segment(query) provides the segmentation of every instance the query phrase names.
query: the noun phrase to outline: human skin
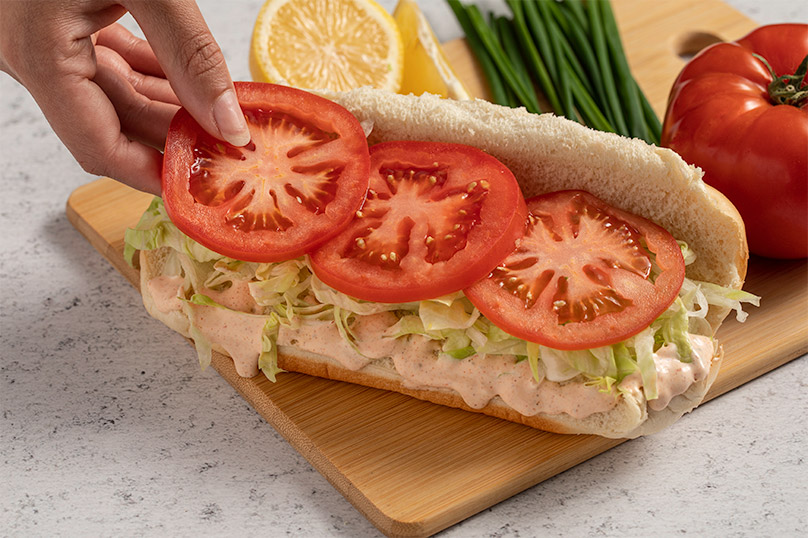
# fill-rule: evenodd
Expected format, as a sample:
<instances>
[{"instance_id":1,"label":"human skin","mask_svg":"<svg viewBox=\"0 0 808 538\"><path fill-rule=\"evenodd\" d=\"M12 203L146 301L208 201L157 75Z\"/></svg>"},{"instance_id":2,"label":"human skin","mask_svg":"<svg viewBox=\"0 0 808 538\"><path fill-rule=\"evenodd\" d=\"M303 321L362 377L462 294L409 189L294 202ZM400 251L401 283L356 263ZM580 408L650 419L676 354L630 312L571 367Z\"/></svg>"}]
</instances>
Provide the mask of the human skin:
<instances>
[{"instance_id":1,"label":"human skin","mask_svg":"<svg viewBox=\"0 0 808 538\"><path fill-rule=\"evenodd\" d=\"M233 84L222 53L193 0L0 0L0 68L27 88L55 132L84 170L92 174L112 177L137 189L160 195L161 153L170 121L179 106L185 107L207 132L236 146L242 146L249 142L249 131L238 104ZM129 11L147 37L144 42L115 21Z\"/></svg>"}]
</instances>

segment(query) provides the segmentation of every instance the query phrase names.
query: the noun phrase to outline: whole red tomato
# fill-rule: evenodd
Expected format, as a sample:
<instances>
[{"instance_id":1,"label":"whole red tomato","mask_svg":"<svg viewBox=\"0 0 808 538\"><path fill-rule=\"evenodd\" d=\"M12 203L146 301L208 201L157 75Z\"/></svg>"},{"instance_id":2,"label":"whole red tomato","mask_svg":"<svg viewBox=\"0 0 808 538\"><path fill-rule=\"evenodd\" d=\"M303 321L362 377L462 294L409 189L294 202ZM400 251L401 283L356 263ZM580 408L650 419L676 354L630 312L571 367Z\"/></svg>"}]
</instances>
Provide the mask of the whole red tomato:
<instances>
[{"instance_id":1,"label":"whole red tomato","mask_svg":"<svg viewBox=\"0 0 808 538\"><path fill-rule=\"evenodd\" d=\"M688 63L674 83L670 96L660 144L676 150L686 161L704 169L704 180L726 195L735 205L744 219L750 251L761 256L789 259L808 257L808 86L805 79L808 66L808 24L780 24L761 27L736 42L715 44L703 50Z\"/></svg>"}]
</instances>

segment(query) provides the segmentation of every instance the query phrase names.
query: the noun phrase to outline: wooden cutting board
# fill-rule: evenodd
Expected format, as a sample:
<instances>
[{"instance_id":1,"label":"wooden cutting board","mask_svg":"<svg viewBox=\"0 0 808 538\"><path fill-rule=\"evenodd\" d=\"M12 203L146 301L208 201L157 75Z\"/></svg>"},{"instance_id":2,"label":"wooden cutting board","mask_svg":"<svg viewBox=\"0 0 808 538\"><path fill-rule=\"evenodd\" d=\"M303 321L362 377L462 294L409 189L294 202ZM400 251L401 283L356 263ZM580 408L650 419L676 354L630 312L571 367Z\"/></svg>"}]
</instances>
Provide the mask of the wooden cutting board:
<instances>
[{"instance_id":1,"label":"wooden cutting board","mask_svg":"<svg viewBox=\"0 0 808 538\"><path fill-rule=\"evenodd\" d=\"M363 514L384 533L391 536L428 536L621 443L594 436L566 436L547 433L484 416L438 406L397 394L290 373L281 374L274 385L261 376L251 379L239 378L228 358L214 354L213 366L248 402L325 476ZM761 308L754 309L744 325L728 319L717 334L725 349L725 362L708 398L716 397L808 351L808 262L780 262L752 259L745 289L763 297ZM653 105L662 114L669 87L684 62L673 51L713 39L707 35L734 40L753 28L755 24L717 0L667 1L619 0L614 4L631 66ZM69 221L136 287L139 274L122 260L124 229L135 225L151 197L105 178L76 189L66 204ZM462 40L445 44L447 55L475 95L486 95L486 90ZM196 360L193 349L177 349L194 365Z\"/></svg>"}]
</instances>

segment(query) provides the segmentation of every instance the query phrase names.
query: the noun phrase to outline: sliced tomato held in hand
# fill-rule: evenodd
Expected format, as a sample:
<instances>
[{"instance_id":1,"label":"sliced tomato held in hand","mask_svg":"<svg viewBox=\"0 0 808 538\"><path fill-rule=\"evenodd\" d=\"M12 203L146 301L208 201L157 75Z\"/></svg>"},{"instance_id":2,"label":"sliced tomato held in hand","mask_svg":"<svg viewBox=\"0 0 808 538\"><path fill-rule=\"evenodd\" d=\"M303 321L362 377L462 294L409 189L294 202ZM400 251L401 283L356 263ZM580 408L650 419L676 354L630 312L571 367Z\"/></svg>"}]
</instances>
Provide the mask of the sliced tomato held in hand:
<instances>
[{"instance_id":1,"label":"sliced tomato held in hand","mask_svg":"<svg viewBox=\"0 0 808 538\"><path fill-rule=\"evenodd\" d=\"M301 90L272 84L236 82L236 90L251 133L251 141L246 147L234 147L207 134L185 110L181 109L173 119L167 138L163 170L163 197L167 212L179 229L201 244L220 254L244 261L265 262L282 261L300 256L332 237L348 224L362 203L368 186L369 158L365 135L357 119L338 104Z\"/></svg>"},{"instance_id":2,"label":"sliced tomato held in hand","mask_svg":"<svg viewBox=\"0 0 808 538\"><path fill-rule=\"evenodd\" d=\"M561 191L535 197L527 201L529 216L524 236L518 241L515 250L486 277L464 291L473 304L492 322L511 335L560 350L590 349L622 341L640 332L670 306L677 296L683 282L685 271L683 256L677 242L666 230L647 220L612 207L590 194L582 191Z\"/></svg>"},{"instance_id":3,"label":"sliced tomato held in hand","mask_svg":"<svg viewBox=\"0 0 808 538\"><path fill-rule=\"evenodd\" d=\"M524 200L513 174L495 158L473 147L456 144L404 141L393 141L372 146L370 150L371 164L370 185L365 203L352 222L336 237L310 254L314 272L323 282L344 293L363 300L391 303L425 300L461 290L487 274L513 249L517 238L521 236L527 214Z\"/></svg>"}]
</instances>

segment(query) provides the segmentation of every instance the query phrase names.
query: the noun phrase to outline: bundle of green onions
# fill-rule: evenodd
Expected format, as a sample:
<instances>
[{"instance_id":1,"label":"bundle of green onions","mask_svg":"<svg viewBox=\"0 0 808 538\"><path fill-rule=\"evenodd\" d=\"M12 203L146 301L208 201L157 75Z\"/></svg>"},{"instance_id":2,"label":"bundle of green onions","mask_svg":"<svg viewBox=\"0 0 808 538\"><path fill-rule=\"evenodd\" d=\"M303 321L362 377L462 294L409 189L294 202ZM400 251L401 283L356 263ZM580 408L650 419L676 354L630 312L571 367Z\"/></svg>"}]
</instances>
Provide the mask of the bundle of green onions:
<instances>
[{"instance_id":1,"label":"bundle of green onions","mask_svg":"<svg viewBox=\"0 0 808 538\"><path fill-rule=\"evenodd\" d=\"M447 0L462 27L469 45L484 73L494 102L514 107L524 106L529 112L542 113L535 88L540 90L554 113L582 123L594 129L642 139L658 145L661 128L659 120L630 71L609 0L506 0L511 12L511 17L490 15L486 18L475 4L463 4L458 0Z\"/></svg>"}]
</instances>

